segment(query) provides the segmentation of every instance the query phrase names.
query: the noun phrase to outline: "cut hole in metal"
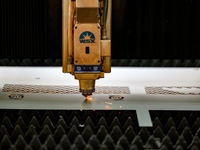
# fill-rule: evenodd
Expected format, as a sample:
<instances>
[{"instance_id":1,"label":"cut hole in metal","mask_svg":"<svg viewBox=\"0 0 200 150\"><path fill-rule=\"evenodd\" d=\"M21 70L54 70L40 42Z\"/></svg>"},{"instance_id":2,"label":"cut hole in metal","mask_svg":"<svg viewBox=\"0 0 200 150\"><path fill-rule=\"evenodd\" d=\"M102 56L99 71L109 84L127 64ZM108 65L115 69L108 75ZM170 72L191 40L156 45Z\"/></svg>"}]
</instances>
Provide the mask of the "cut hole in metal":
<instances>
[{"instance_id":1,"label":"cut hole in metal","mask_svg":"<svg viewBox=\"0 0 200 150\"><path fill-rule=\"evenodd\" d=\"M125 98L121 95L110 95L109 98L110 99L115 101L122 100Z\"/></svg>"},{"instance_id":2,"label":"cut hole in metal","mask_svg":"<svg viewBox=\"0 0 200 150\"><path fill-rule=\"evenodd\" d=\"M12 99L19 100L24 98L24 95L22 94L9 94L9 99Z\"/></svg>"},{"instance_id":3,"label":"cut hole in metal","mask_svg":"<svg viewBox=\"0 0 200 150\"><path fill-rule=\"evenodd\" d=\"M158 87L145 87L146 94L157 95L200 95L200 87L196 86L160 86Z\"/></svg>"},{"instance_id":4,"label":"cut hole in metal","mask_svg":"<svg viewBox=\"0 0 200 150\"><path fill-rule=\"evenodd\" d=\"M78 86L74 86L52 85L32 85L14 84L5 84L3 88L2 92L22 93L30 93L47 94L80 94ZM94 94L130 94L130 92L129 87L125 86L97 86L96 85Z\"/></svg>"}]
</instances>

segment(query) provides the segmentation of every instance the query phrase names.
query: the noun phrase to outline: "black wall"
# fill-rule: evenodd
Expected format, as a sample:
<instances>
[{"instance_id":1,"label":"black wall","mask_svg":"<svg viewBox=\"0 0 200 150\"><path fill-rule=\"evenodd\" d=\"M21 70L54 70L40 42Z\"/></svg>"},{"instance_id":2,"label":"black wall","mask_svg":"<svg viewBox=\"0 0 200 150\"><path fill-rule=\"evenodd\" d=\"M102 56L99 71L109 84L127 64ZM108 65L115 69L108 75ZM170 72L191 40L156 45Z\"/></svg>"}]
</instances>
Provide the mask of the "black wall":
<instances>
[{"instance_id":1,"label":"black wall","mask_svg":"<svg viewBox=\"0 0 200 150\"><path fill-rule=\"evenodd\" d=\"M200 41L200 0L113 0L112 19L112 58L115 59L200 59L200 49L199 45ZM61 18L62 12L62 0L0 0L0 28L1 26L0 35L0 58L52 58L54 59L61 58L62 52L62 22Z\"/></svg>"}]
</instances>

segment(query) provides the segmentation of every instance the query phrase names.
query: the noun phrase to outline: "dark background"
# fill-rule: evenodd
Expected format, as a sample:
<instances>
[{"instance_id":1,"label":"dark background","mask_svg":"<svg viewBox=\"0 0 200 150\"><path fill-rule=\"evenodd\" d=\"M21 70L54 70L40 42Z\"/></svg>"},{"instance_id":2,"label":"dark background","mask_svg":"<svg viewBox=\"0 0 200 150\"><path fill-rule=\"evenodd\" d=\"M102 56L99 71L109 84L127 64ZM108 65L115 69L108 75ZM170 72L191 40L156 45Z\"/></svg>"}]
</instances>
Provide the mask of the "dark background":
<instances>
[{"instance_id":1,"label":"dark background","mask_svg":"<svg viewBox=\"0 0 200 150\"><path fill-rule=\"evenodd\" d=\"M181 66L200 66L200 49L199 45L200 41L200 0L113 0L112 9L112 63L119 62L131 64L133 66L138 66L142 63L148 66L173 66L177 64ZM62 22L61 18L62 14L62 0L0 0L0 20L1 24L0 36L1 40L0 47L0 65L61 65L62 49Z\"/></svg>"}]
</instances>

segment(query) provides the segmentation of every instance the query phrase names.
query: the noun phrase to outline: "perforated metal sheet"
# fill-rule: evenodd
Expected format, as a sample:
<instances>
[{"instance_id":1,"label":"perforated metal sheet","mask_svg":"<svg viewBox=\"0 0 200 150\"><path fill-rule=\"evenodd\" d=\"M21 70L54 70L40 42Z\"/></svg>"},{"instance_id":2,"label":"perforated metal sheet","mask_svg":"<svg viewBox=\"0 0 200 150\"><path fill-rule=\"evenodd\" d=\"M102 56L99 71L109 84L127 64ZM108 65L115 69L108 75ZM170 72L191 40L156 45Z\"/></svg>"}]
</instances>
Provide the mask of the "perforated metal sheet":
<instances>
[{"instance_id":1,"label":"perforated metal sheet","mask_svg":"<svg viewBox=\"0 0 200 150\"><path fill-rule=\"evenodd\" d=\"M145 87L146 94L159 95L200 95L200 87L196 86L160 86L158 87Z\"/></svg>"},{"instance_id":2,"label":"perforated metal sheet","mask_svg":"<svg viewBox=\"0 0 200 150\"><path fill-rule=\"evenodd\" d=\"M78 86L73 86L51 85L33 85L15 84L5 84L2 90L2 92L6 92L23 93L30 93L47 94L80 94ZM96 85L94 94L130 94L130 92L129 87L121 86L97 86Z\"/></svg>"}]
</instances>

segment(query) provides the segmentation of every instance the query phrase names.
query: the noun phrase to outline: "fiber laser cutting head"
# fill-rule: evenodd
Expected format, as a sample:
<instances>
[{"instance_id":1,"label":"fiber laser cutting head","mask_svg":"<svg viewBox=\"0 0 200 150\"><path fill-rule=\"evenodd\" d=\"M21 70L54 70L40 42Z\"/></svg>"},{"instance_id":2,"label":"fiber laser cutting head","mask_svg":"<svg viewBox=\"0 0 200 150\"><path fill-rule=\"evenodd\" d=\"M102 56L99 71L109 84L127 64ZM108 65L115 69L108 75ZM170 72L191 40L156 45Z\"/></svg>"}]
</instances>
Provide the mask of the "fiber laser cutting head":
<instances>
[{"instance_id":1,"label":"fiber laser cutting head","mask_svg":"<svg viewBox=\"0 0 200 150\"><path fill-rule=\"evenodd\" d=\"M92 94L95 90L95 80L99 79L104 77L104 73L111 73L111 42L110 37L111 25L111 0L63 0L62 3L63 14L62 19L62 31L63 35L62 40L63 45L62 48L62 65L64 73L71 73L79 82L80 92L86 97Z\"/></svg>"}]
</instances>

